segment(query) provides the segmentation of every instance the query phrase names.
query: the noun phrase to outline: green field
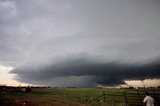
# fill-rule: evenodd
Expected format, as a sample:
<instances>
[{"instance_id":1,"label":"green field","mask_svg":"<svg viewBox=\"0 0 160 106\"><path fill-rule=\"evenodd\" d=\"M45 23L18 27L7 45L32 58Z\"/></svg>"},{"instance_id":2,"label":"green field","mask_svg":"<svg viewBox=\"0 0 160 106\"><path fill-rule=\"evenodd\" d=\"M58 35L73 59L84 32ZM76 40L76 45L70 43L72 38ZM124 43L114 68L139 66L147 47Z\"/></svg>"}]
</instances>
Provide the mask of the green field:
<instances>
[{"instance_id":1,"label":"green field","mask_svg":"<svg viewBox=\"0 0 160 106\"><path fill-rule=\"evenodd\" d=\"M17 88L15 89L6 89L0 90L0 105L3 106L3 105L6 106L20 106L24 105L27 106L125 106L124 100L123 93L125 90L126 89L118 89L106 88L101 89L93 88L32 88L32 92L28 92L30 93L19 91L19 89ZM103 94L104 91L106 95L101 97L97 99L94 98L96 98ZM113 96L115 95L120 95L118 96Z\"/></svg>"}]
</instances>

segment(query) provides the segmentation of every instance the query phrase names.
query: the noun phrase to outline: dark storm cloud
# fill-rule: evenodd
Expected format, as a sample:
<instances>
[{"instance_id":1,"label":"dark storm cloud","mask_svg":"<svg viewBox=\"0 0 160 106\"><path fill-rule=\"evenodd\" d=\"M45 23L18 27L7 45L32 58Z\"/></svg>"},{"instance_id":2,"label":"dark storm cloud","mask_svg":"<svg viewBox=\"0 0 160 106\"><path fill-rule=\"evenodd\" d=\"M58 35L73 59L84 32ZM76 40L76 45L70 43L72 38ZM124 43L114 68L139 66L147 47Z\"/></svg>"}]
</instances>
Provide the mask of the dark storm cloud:
<instances>
[{"instance_id":1,"label":"dark storm cloud","mask_svg":"<svg viewBox=\"0 0 160 106\"><path fill-rule=\"evenodd\" d=\"M84 58L83 59L81 55L81 58L77 58L71 57L67 59L62 62L60 62L57 64L51 64L50 62L50 65L36 68L35 66L22 67L22 69L16 69L11 72L18 74L17 81L20 76L20 79L18 80L24 80L29 79L31 83L32 82L35 81L40 83L42 81L47 81L51 80L55 78L66 78L63 80L67 80L68 77L82 77L88 76L88 78L92 78L90 80L90 84L84 86L94 86L100 84L105 85L109 85L124 84L124 80L128 79L132 80L134 79L138 79L142 80L148 78L160 78L160 71L159 73L160 67L160 63L155 63L137 66L128 65L113 63L98 62L95 60L94 62L93 60L86 57ZM71 80L69 83L71 84L75 80ZM78 85L82 87L84 85ZM84 78L80 79L82 80ZM67 86L67 84L64 85Z\"/></svg>"},{"instance_id":2,"label":"dark storm cloud","mask_svg":"<svg viewBox=\"0 0 160 106\"><path fill-rule=\"evenodd\" d=\"M140 0L136 1L130 0L86 0L20 0L0 0L0 65L12 66L15 69L11 72L17 74L16 79L22 82L58 86L96 86L96 84L116 84L123 83L123 80L128 79L134 79L157 78L159 77L159 73L160 47L160 2L159 0Z\"/></svg>"}]
</instances>

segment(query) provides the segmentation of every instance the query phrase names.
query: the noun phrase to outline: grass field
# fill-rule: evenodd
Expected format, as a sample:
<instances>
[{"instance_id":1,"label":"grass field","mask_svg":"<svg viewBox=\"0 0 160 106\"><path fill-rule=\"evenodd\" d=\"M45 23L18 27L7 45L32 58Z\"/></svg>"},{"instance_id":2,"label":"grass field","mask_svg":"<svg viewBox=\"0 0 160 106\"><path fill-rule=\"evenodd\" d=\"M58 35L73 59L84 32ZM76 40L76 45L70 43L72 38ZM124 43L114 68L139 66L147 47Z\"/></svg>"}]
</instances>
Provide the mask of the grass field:
<instances>
[{"instance_id":1,"label":"grass field","mask_svg":"<svg viewBox=\"0 0 160 106\"><path fill-rule=\"evenodd\" d=\"M122 95L125 90L126 89L114 89L108 88L104 89L90 88L34 88L33 87L32 92L26 93L28 92L22 92L18 90L18 88L15 89L8 89L0 90L0 106L42 106L116 106L124 106L124 100L123 96L109 96L111 95L105 96L105 103L104 101L103 103L104 98L104 97L103 97L96 99L94 98L96 98L103 94L104 91L106 94L117 95ZM95 102L92 101L96 100L95 101Z\"/></svg>"}]
</instances>

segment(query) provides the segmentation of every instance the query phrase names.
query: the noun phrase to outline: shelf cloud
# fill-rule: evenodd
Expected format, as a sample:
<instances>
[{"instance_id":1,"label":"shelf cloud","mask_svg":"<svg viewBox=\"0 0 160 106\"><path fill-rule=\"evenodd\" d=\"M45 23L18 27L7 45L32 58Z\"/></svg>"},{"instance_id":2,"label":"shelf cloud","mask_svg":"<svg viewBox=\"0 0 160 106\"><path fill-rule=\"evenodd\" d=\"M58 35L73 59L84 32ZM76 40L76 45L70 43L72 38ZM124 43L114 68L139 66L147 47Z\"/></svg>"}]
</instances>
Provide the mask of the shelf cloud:
<instances>
[{"instance_id":1,"label":"shelf cloud","mask_svg":"<svg viewBox=\"0 0 160 106\"><path fill-rule=\"evenodd\" d=\"M147 0L136 1L128 0L100 0L102 1L94 0L42 0L0 0L0 65L11 66L14 68L10 73L16 74L15 79L20 82L56 86L67 86L90 87L100 84L105 85L112 85L123 84L126 79L144 79L159 78L160 76L160 31L160 0L154 0L153 1Z\"/></svg>"}]
</instances>

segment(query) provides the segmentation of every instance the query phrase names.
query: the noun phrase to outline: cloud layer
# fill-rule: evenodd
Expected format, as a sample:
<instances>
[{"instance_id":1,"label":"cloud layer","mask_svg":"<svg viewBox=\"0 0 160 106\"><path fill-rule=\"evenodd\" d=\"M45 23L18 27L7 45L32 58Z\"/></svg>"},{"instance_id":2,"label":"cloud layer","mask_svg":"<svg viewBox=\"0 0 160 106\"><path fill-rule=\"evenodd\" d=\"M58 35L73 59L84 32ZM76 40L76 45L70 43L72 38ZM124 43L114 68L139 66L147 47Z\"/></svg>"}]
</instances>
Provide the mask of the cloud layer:
<instances>
[{"instance_id":1,"label":"cloud layer","mask_svg":"<svg viewBox=\"0 0 160 106\"><path fill-rule=\"evenodd\" d=\"M82 0L37 0L1 0L0 3L0 58L0 64L14 67L13 73L17 75L16 79L21 82L26 82L30 83L57 86L95 86L98 84L120 84L126 79L136 79L155 78L159 78L160 74L159 70L160 50L160 30L159 32L160 24L160 4L159 0L155 0L151 1L147 0L136 1L128 0L124 0L120 1L116 0L104 0L100 1L96 0L95 1L89 0L88 1Z\"/></svg>"},{"instance_id":2,"label":"cloud layer","mask_svg":"<svg viewBox=\"0 0 160 106\"><path fill-rule=\"evenodd\" d=\"M70 86L87 87L91 87L95 86L99 84L104 85L111 85L124 84L124 80L133 80L138 79L142 80L148 78L148 79L153 78L160 78L160 73L159 71L160 67L160 63L154 63L140 66L119 64L115 63L107 63L94 60L87 57L83 58L80 56L81 58L77 58L71 57L67 58L62 61L55 63L57 64L52 64L52 62L49 63L45 66L37 65L39 66L34 65L30 65L25 67L18 68L12 71L12 72L17 74L18 75L17 80L31 83L35 82L39 84L43 84L40 82L42 82L48 85L57 86Z\"/></svg>"}]
</instances>

